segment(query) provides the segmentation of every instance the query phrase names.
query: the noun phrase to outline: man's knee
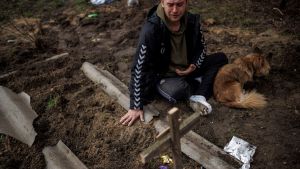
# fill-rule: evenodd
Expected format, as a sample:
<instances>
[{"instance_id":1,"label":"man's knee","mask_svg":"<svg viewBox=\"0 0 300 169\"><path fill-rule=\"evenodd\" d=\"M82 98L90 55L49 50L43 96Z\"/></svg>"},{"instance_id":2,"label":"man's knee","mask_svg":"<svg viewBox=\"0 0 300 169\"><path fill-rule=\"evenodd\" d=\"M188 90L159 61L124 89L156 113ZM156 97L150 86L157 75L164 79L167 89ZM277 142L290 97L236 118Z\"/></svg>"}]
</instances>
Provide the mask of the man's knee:
<instances>
[{"instance_id":1,"label":"man's knee","mask_svg":"<svg viewBox=\"0 0 300 169\"><path fill-rule=\"evenodd\" d=\"M206 62L206 63L208 67L208 69L214 68L218 68L223 66L224 65L228 63L228 59L226 55L224 53L220 52L216 53L214 53L210 55L207 57L205 58L207 59Z\"/></svg>"},{"instance_id":2,"label":"man's knee","mask_svg":"<svg viewBox=\"0 0 300 169\"><path fill-rule=\"evenodd\" d=\"M220 52L219 52L215 54L216 56L217 62L221 64L222 65L228 64L228 59L226 55L224 54L226 53Z\"/></svg>"},{"instance_id":3,"label":"man's knee","mask_svg":"<svg viewBox=\"0 0 300 169\"><path fill-rule=\"evenodd\" d=\"M182 78L164 78L166 79L162 79L157 85L158 92L171 103L175 103L181 100L183 100L187 98L188 97L189 87L188 83Z\"/></svg>"}]
</instances>

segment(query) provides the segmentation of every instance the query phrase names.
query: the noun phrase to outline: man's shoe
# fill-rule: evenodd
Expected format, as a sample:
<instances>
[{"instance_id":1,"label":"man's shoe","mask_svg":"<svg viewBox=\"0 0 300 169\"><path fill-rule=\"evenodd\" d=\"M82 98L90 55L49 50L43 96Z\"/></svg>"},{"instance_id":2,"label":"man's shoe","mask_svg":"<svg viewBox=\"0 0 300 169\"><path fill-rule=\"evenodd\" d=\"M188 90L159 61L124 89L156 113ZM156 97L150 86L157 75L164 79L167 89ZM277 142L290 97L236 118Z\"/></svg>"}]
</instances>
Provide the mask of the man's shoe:
<instances>
[{"instance_id":1,"label":"man's shoe","mask_svg":"<svg viewBox=\"0 0 300 169\"><path fill-rule=\"evenodd\" d=\"M194 111L195 112L199 113L204 116L210 114L212 112L212 108L210 104L206 101L205 97L204 97L200 95L194 95L189 98L190 102L189 104L190 106Z\"/></svg>"}]
</instances>

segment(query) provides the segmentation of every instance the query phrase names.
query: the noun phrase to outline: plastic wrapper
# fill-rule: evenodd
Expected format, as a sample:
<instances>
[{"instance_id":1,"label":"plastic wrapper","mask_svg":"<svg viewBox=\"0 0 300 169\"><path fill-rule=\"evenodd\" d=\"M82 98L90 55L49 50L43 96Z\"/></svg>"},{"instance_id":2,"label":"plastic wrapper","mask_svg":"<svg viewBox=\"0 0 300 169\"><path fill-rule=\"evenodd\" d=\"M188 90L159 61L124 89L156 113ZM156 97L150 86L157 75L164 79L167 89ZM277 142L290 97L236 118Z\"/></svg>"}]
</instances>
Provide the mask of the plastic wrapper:
<instances>
[{"instance_id":1,"label":"plastic wrapper","mask_svg":"<svg viewBox=\"0 0 300 169\"><path fill-rule=\"evenodd\" d=\"M244 163L244 164L241 169L250 169L250 163L255 152L256 148L256 146L254 146L243 140L234 136L233 137L229 143L224 147L224 151L228 153Z\"/></svg>"},{"instance_id":2,"label":"plastic wrapper","mask_svg":"<svg viewBox=\"0 0 300 169\"><path fill-rule=\"evenodd\" d=\"M167 155L162 155L161 157L163 164L169 164L173 162L173 160Z\"/></svg>"},{"instance_id":3,"label":"plastic wrapper","mask_svg":"<svg viewBox=\"0 0 300 169\"><path fill-rule=\"evenodd\" d=\"M95 5L98 5L110 3L114 0L91 0L90 2Z\"/></svg>"},{"instance_id":4,"label":"plastic wrapper","mask_svg":"<svg viewBox=\"0 0 300 169\"><path fill-rule=\"evenodd\" d=\"M169 167L165 165L161 165L160 164L159 169L169 169Z\"/></svg>"}]
</instances>

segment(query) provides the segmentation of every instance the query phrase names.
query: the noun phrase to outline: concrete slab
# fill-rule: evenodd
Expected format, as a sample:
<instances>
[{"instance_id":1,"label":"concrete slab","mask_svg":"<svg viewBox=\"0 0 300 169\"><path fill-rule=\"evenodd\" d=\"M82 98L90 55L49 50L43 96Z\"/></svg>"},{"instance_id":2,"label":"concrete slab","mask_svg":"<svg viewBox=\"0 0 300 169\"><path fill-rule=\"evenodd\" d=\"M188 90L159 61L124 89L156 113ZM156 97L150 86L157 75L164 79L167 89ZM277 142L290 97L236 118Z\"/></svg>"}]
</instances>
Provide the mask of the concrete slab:
<instances>
[{"instance_id":1,"label":"concrete slab","mask_svg":"<svg viewBox=\"0 0 300 169\"><path fill-rule=\"evenodd\" d=\"M47 166L47 169L88 169L73 153L61 140L57 143L57 145L52 147L50 146L44 148L43 150L43 154L44 154Z\"/></svg>"},{"instance_id":2,"label":"concrete slab","mask_svg":"<svg viewBox=\"0 0 300 169\"><path fill-rule=\"evenodd\" d=\"M5 87L0 86L0 133L8 135L15 138L20 141L30 146L32 145L34 141L37 134L34 129L32 124L34 119L38 116L32 108L30 104L30 96L23 92L19 94L14 93L13 91Z\"/></svg>"}]
</instances>

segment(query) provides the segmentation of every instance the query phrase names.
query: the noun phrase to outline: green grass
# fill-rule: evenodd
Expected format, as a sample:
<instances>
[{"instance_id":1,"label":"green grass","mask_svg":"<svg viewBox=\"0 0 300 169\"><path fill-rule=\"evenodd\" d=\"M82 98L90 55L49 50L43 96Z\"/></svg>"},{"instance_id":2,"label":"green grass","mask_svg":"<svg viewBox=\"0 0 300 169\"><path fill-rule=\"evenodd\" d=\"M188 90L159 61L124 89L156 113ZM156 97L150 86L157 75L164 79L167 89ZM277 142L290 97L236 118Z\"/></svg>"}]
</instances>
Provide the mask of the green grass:
<instances>
[{"instance_id":1,"label":"green grass","mask_svg":"<svg viewBox=\"0 0 300 169\"><path fill-rule=\"evenodd\" d=\"M50 110L56 107L58 103L59 99L59 97L57 96L53 97L51 96L47 102L47 106L46 109L49 110Z\"/></svg>"}]
</instances>

